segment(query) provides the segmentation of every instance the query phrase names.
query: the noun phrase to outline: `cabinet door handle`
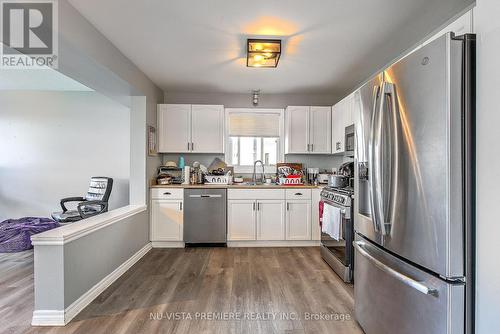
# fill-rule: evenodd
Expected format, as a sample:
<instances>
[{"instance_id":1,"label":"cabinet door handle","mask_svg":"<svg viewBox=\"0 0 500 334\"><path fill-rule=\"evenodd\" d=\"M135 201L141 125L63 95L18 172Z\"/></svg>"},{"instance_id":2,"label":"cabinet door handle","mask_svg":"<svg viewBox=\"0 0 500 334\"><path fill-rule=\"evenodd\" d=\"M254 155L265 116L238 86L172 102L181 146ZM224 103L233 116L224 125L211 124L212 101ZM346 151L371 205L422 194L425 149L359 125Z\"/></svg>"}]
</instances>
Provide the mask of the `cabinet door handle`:
<instances>
[{"instance_id":1,"label":"cabinet door handle","mask_svg":"<svg viewBox=\"0 0 500 334\"><path fill-rule=\"evenodd\" d=\"M257 203L257 211L260 211L260 203Z\"/></svg>"},{"instance_id":2,"label":"cabinet door handle","mask_svg":"<svg viewBox=\"0 0 500 334\"><path fill-rule=\"evenodd\" d=\"M297 196L300 196L304 194L301 193L299 192L294 194Z\"/></svg>"},{"instance_id":3,"label":"cabinet door handle","mask_svg":"<svg viewBox=\"0 0 500 334\"><path fill-rule=\"evenodd\" d=\"M287 203L286 210L289 211L289 203Z\"/></svg>"},{"instance_id":4,"label":"cabinet door handle","mask_svg":"<svg viewBox=\"0 0 500 334\"><path fill-rule=\"evenodd\" d=\"M255 202L253 202L253 210L254 212L256 208L255 207Z\"/></svg>"},{"instance_id":5,"label":"cabinet door handle","mask_svg":"<svg viewBox=\"0 0 500 334\"><path fill-rule=\"evenodd\" d=\"M189 152L190 148L190 144L188 141L187 145L187 149Z\"/></svg>"},{"instance_id":6,"label":"cabinet door handle","mask_svg":"<svg viewBox=\"0 0 500 334\"><path fill-rule=\"evenodd\" d=\"M314 152L314 144L311 144L311 152Z\"/></svg>"},{"instance_id":7,"label":"cabinet door handle","mask_svg":"<svg viewBox=\"0 0 500 334\"><path fill-rule=\"evenodd\" d=\"M191 151L194 151L194 143L191 143Z\"/></svg>"},{"instance_id":8,"label":"cabinet door handle","mask_svg":"<svg viewBox=\"0 0 500 334\"><path fill-rule=\"evenodd\" d=\"M181 201L179 204L179 209L181 212L183 208L183 204Z\"/></svg>"},{"instance_id":9,"label":"cabinet door handle","mask_svg":"<svg viewBox=\"0 0 500 334\"><path fill-rule=\"evenodd\" d=\"M164 195L171 195L171 193L169 192L165 192Z\"/></svg>"}]
</instances>

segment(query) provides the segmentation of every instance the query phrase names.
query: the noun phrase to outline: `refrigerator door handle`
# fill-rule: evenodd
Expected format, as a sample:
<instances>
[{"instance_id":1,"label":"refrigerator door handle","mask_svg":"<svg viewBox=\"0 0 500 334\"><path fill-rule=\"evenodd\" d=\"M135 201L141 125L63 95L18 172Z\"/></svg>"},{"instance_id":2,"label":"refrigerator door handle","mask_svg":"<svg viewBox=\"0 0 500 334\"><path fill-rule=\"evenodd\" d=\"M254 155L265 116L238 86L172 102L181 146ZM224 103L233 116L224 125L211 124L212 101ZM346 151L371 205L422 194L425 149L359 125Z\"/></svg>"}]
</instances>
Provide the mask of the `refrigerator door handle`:
<instances>
[{"instance_id":1,"label":"refrigerator door handle","mask_svg":"<svg viewBox=\"0 0 500 334\"><path fill-rule=\"evenodd\" d=\"M374 110L372 116L370 147L370 162L371 168L369 169L370 177L370 195L372 211L372 215L376 232L386 236L384 205L384 196L387 192L383 188L381 183L385 181L383 176L390 177L390 173L382 165L389 157L381 155L386 152L382 150L382 138L384 130L384 114L386 98L386 83L382 83L380 87L377 87L376 97L374 105Z\"/></svg>"},{"instance_id":2,"label":"refrigerator door handle","mask_svg":"<svg viewBox=\"0 0 500 334\"><path fill-rule=\"evenodd\" d=\"M382 163L387 164L383 166L383 171L388 171L387 189L383 198L384 200L385 207L383 207L383 220L382 224L384 229L384 235L389 235L394 221L395 221L396 203L398 196L398 186L397 182L399 177L399 145L400 147L399 114L395 83L384 83L385 87L384 91L387 96L388 118L388 130L386 134L389 136L389 152L385 153L383 158Z\"/></svg>"},{"instance_id":3,"label":"refrigerator door handle","mask_svg":"<svg viewBox=\"0 0 500 334\"><path fill-rule=\"evenodd\" d=\"M395 206L395 201L397 197L398 160L399 148L398 113L395 92L395 84L384 82L381 87L378 96L379 103L375 107L372 122L372 137L371 154L372 158L371 165L371 189L372 211L381 234L385 236L390 234L391 227L394 220ZM383 142L383 135L386 140Z\"/></svg>"},{"instance_id":4,"label":"refrigerator door handle","mask_svg":"<svg viewBox=\"0 0 500 334\"><path fill-rule=\"evenodd\" d=\"M360 241L354 241L353 244L355 248L359 253L370 261L374 264L381 270L390 275L404 284L426 295L430 295L436 297L440 296L438 290L427 286L421 282L415 280L409 277L404 274L399 272L388 266L373 256L364 248L367 243Z\"/></svg>"},{"instance_id":5,"label":"refrigerator door handle","mask_svg":"<svg viewBox=\"0 0 500 334\"><path fill-rule=\"evenodd\" d=\"M369 166L368 171L370 200L372 223L376 232L380 233L379 223L379 219L376 208L378 206L375 188L375 183L379 181L377 181L377 176L375 172L376 168L375 169L377 139L375 133L376 133L379 108L377 108L380 95L380 86L375 86L373 95L374 95L373 102L371 123L371 127L369 141L369 147L368 158Z\"/></svg>"}]
</instances>

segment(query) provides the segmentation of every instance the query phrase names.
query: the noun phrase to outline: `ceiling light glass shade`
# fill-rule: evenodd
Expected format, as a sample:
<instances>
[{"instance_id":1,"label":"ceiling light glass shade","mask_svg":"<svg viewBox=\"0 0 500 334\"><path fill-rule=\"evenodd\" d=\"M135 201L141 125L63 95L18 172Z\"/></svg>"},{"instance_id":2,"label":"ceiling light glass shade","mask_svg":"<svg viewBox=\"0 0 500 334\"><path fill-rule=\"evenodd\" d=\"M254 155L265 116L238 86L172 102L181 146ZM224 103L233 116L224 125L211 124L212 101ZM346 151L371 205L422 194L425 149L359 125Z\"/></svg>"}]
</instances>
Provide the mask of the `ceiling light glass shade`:
<instances>
[{"instance_id":1,"label":"ceiling light glass shade","mask_svg":"<svg viewBox=\"0 0 500 334\"><path fill-rule=\"evenodd\" d=\"M280 58L281 52L281 40L252 39L247 39L247 67L277 67Z\"/></svg>"}]
</instances>

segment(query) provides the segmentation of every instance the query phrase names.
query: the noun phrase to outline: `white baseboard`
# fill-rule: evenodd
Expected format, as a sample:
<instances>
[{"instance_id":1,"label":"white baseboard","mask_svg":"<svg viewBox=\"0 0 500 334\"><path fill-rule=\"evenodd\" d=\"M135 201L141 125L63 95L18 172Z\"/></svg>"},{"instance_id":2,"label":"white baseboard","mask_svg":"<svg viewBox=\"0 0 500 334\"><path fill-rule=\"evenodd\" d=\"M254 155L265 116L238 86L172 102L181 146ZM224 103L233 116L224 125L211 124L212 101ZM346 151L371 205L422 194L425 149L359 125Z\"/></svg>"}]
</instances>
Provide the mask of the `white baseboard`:
<instances>
[{"instance_id":1,"label":"white baseboard","mask_svg":"<svg viewBox=\"0 0 500 334\"><path fill-rule=\"evenodd\" d=\"M151 243L153 248L183 248L185 247L185 243L180 241L152 241Z\"/></svg>"},{"instance_id":2,"label":"white baseboard","mask_svg":"<svg viewBox=\"0 0 500 334\"><path fill-rule=\"evenodd\" d=\"M65 316L64 318L65 310L35 310L33 313L31 325L34 326L65 326Z\"/></svg>"},{"instance_id":3,"label":"white baseboard","mask_svg":"<svg viewBox=\"0 0 500 334\"><path fill-rule=\"evenodd\" d=\"M68 323L80 312L92 302L97 297L145 255L152 247L151 243L148 243L142 248L108 275L100 281L74 302L63 311L49 310L37 310L33 311L32 326L64 326Z\"/></svg>"},{"instance_id":4,"label":"white baseboard","mask_svg":"<svg viewBox=\"0 0 500 334\"><path fill-rule=\"evenodd\" d=\"M227 244L228 247L306 247L319 246L321 242L316 240L294 241L260 241L262 240L255 241L228 241Z\"/></svg>"}]
</instances>

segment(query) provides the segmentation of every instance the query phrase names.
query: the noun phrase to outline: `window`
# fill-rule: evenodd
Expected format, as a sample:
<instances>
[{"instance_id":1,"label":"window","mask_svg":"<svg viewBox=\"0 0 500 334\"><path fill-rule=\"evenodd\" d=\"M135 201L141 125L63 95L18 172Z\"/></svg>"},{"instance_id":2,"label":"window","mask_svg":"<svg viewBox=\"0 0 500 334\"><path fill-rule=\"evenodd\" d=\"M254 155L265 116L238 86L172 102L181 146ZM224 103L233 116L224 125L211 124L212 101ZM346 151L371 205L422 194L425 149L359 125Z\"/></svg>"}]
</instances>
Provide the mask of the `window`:
<instances>
[{"instance_id":1,"label":"window","mask_svg":"<svg viewBox=\"0 0 500 334\"><path fill-rule=\"evenodd\" d=\"M256 160L261 160L267 166L275 166L277 162L277 158L279 153L279 137L244 137L230 136L229 139L230 140L231 156L229 163L234 166L252 166Z\"/></svg>"},{"instance_id":2,"label":"window","mask_svg":"<svg viewBox=\"0 0 500 334\"><path fill-rule=\"evenodd\" d=\"M256 159L264 162L266 173L274 173L276 170L276 163L283 160L282 153L282 149L283 109L226 109L227 131L226 135L227 142L226 161L235 167L235 172L240 173L251 173Z\"/></svg>"}]
</instances>

